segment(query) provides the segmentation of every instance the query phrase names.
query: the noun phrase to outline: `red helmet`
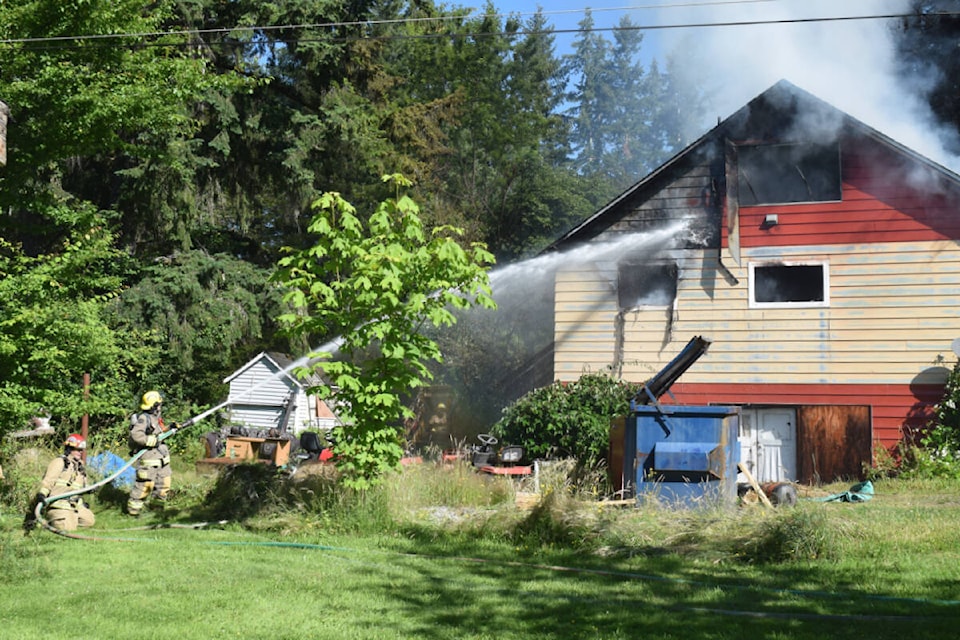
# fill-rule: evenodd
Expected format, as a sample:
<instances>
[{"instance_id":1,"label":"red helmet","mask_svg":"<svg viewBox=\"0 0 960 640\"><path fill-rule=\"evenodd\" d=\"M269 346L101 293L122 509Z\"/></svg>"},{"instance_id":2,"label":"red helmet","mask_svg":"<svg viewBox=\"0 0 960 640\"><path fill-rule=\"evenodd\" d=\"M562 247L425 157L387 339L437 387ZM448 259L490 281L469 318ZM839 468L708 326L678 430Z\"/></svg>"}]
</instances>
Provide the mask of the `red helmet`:
<instances>
[{"instance_id":1,"label":"red helmet","mask_svg":"<svg viewBox=\"0 0 960 640\"><path fill-rule=\"evenodd\" d=\"M64 446L75 449L82 450L86 450L86 442L83 436L79 434L74 434L69 435L64 442Z\"/></svg>"}]
</instances>

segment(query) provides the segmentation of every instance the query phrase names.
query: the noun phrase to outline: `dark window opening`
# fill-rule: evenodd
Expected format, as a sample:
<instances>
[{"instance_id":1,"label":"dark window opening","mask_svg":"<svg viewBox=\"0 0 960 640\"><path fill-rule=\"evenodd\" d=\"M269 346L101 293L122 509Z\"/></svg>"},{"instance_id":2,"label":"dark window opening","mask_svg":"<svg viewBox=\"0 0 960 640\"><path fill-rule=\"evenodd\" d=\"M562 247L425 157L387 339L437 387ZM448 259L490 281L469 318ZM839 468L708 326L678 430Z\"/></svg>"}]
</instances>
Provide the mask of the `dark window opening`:
<instances>
[{"instance_id":1,"label":"dark window opening","mask_svg":"<svg viewBox=\"0 0 960 640\"><path fill-rule=\"evenodd\" d=\"M676 264L624 263L619 266L618 281L618 300L620 309L624 309L642 306L664 306L672 304L676 296L677 290L677 276L678 272Z\"/></svg>"},{"instance_id":2,"label":"dark window opening","mask_svg":"<svg viewBox=\"0 0 960 640\"><path fill-rule=\"evenodd\" d=\"M738 195L741 206L803 202L841 201L840 155L838 142L827 145L798 144L748 145L738 147L737 157L738 169Z\"/></svg>"},{"instance_id":3,"label":"dark window opening","mask_svg":"<svg viewBox=\"0 0 960 640\"><path fill-rule=\"evenodd\" d=\"M823 265L776 265L754 266L753 273L754 301L758 303L806 303L826 301L825 269Z\"/></svg>"}]
</instances>

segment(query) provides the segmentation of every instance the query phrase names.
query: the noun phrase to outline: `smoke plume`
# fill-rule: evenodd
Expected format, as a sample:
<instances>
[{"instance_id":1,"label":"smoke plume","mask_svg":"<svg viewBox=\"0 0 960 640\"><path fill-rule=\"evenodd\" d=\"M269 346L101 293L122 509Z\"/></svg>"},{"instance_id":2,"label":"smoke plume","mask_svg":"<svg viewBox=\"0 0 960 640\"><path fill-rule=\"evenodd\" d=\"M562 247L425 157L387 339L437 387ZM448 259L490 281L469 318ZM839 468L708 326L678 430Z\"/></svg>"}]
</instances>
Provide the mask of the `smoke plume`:
<instances>
[{"instance_id":1,"label":"smoke plume","mask_svg":"<svg viewBox=\"0 0 960 640\"><path fill-rule=\"evenodd\" d=\"M895 19L839 19L855 16L909 14L910 0L773 0L709 7L663 8L658 11L657 24L749 23L737 26L705 27L664 30L661 35L664 51L675 60L671 69L686 87L706 95L714 112L704 119L702 133L783 78L886 135L954 171L960 171L960 158L947 153L941 141L956 134L937 124L924 100L925 91L932 83L935 75L905 78L898 77L894 41ZM801 22L797 21L830 17L831 21Z\"/></svg>"}]
</instances>

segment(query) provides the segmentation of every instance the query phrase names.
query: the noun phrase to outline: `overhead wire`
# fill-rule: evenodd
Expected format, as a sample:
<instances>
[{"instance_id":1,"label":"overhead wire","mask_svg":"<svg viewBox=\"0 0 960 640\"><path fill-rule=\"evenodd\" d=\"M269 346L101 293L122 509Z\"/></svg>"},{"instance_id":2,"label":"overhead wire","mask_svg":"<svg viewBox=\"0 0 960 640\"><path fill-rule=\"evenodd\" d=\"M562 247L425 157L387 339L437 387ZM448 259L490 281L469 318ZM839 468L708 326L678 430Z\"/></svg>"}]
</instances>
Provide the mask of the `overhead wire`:
<instances>
[{"instance_id":1,"label":"overhead wire","mask_svg":"<svg viewBox=\"0 0 960 640\"><path fill-rule=\"evenodd\" d=\"M151 32L132 32L116 34L96 34L0 39L0 44L112 39L113 38L141 38L188 34L197 35L230 33L240 30L271 31L291 29L310 29L361 26L376 26L402 24L425 24L461 21L465 19L490 18L505 18L535 16L537 12L482 13L470 12L461 14L455 13L439 16L410 17L375 20L332 21L319 23L289 23L281 25L257 25L228 27L205 29L171 30ZM660 5L644 5L602 8L585 7L581 9L549 10L538 12L543 16L557 16L571 14L582 14L589 10L591 14L619 11L639 11L644 10L751 4L777 2L781 0L706 0L697 2Z\"/></svg>"},{"instance_id":2,"label":"overhead wire","mask_svg":"<svg viewBox=\"0 0 960 640\"><path fill-rule=\"evenodd\" d=\"M15 45L60 44L59 48L72 48L78 43L94 43L98 41L141 40L135 44L107 43L107 47L180 47L197 43L146 42L142 40L178 36L199 36L245 32L280 32L290 30L312 30L354 27L372 27L402 24L442 23L483 18L507 18L537 15L536 12L516 13L469 13L427 17L412 17L378 20L333 21L318 23L291 23L280 25L244 25L207 29L183 29L148 32L134 32L111 34L89 34L0 39L0 45ZM559 29L549 26L542 29L521 28L514 30L421 33L341 35L327 38L305 37L272 39L276 43L305 42L349 42L365 40L411 40L506 36L546 35L581 33L713 28L896 19L914 16L912 12L894 12L857 15L691 22L679 22L659 24L633 24L584 28L585 27ZM777 2L779 0L705 0L700 2L628 6L595 9L591 8L545 11L539 13L546 17L587 12L594 13L610 11L635 11L655 9L681 9L712 6L739 5ZM928 16L959 16L960 12L945 11L924 14ZM218 43L204 42L205 47Z\"/></svg>"}]
</instances>

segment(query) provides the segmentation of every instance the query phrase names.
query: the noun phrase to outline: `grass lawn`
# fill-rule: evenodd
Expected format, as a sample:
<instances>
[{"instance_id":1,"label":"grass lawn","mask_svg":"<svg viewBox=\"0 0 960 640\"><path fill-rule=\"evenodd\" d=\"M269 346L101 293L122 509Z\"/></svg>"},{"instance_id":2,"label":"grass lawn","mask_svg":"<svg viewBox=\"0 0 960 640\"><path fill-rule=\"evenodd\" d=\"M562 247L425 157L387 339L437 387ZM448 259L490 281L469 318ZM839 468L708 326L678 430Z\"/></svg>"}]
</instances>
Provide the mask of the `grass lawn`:
<instances>
[{"instance_id":1,"label":"grass lawn","mask_svg":"<svg viewBox=\"0 0 960 640\"><path fill-rule=\"evenodd\" d=\"M19 529L21 514L0 514L0 639L201 638L330 639L678 638L780 639L867 638L957 638L960 631L960 484L891 483L878 484L874 500L860 504L802 502L791 514L744 506L731 513L700 514L630 508L599 516L594 527L600 543L569 547L536 535L518 538L444 529L428 522L422 511L408 524L386 533L333 534L322 527L302 526L287 532L232 524L197 530L174 528L128 530L133 525L160 523L155 514L133 522L111 507L98 511L97 540L74 540L39 531L25 538ZM754 539L773 540L779 535L802 552L787 560L758 562ZM803 557L804 537L790 538L799 530L824 537L812 558Z\"/></svg>"}]
</instances>

